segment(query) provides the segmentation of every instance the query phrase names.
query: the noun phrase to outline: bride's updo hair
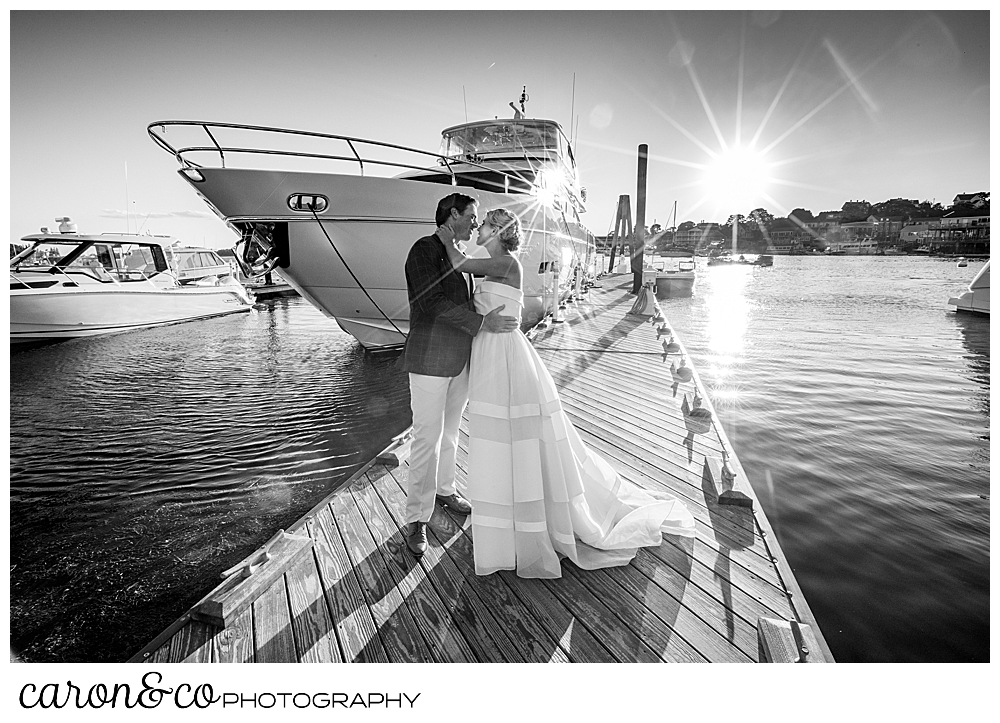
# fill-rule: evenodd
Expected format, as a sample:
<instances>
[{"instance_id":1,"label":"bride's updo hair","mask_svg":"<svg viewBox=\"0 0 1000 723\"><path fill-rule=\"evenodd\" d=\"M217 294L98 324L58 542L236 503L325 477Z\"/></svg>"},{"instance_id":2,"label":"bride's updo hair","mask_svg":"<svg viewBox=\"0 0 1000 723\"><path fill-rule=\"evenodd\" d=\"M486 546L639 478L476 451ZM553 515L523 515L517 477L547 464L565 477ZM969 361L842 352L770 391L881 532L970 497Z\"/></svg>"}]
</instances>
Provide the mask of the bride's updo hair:
<instances>
[{"instance_id":1,"label":"bride's updo hair","mask_svg":"<svg viewBox=\"0 0 1000 723\"><path fill-rule=\"evenodd\" d=\"M487 212L485 220L497 230L500 243L507 250L512 252L517 250L522 240L522 231L518 217L507 209L497 208Z\"/></svg>"}]
</instances>

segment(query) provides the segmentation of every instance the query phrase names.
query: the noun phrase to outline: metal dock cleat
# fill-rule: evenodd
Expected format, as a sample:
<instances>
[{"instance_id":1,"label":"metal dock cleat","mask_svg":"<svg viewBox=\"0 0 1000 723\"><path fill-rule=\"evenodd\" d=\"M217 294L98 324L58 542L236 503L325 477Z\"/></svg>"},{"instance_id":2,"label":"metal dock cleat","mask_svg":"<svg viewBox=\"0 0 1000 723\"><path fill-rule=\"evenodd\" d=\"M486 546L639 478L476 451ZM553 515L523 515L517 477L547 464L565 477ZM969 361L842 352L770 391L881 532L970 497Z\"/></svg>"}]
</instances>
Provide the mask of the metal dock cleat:
<instances>
[{"instance_id":1,"label":"metal dock cleat","mask_svg":"<svg viewBox=\"0 0 1000 723\"><path fill-rule=\"evenodd\" d=\"M723 452L723 458L706 457L704 471L711 481L716 491L718 504L725 504L753 508L753 498L736 488L737 474L730 464L727 452Z\"/></svg>"}]
</instances>

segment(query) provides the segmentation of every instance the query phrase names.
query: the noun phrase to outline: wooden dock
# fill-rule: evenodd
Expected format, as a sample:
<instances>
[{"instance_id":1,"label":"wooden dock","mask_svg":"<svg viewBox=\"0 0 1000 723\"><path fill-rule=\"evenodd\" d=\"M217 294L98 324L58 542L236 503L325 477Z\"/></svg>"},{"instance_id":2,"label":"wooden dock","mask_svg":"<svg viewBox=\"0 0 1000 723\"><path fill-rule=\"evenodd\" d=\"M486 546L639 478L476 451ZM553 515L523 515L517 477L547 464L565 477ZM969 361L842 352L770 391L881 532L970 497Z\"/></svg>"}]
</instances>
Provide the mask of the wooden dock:
<instances>
[{"instance_id":1,"label":"wooden dock","mask_svg":"<svg viewBox=\"0 0 1000 723\"><path fill-rule=\"evenodd\" d=\"M666 352L663 334L647 317L633 315L632 275L609 276L565 310L565 321L535 332L532 340L559 387L563 405L584 440L629 480L651 491L666 491L682 499L697 521L695 538L666 537L659 548L643 548L629 566L586 572L565 561L561 580L524 580L507 571L479 578L473 571L471 530L466 519L437 508L429 526L429 550L418 562L406 550L401 529L408 469L405 453L398 466L373 460L288 530L312 541L272 582L254 591L252 603L227 622L225 629L205 622L198 604L139 652L129 662L756 662L765 654L757 629L760 620L802 622L809 662L834 661L696 374L677 373L684 346ZM721 504L706 462L720 457L725 450L737 475L735 486L753 506ZM684 411L699 391L711 419L696 420ZM459 455L459 485L464 484L468 437L463 424Z\"/></svg>"}]
</instances>

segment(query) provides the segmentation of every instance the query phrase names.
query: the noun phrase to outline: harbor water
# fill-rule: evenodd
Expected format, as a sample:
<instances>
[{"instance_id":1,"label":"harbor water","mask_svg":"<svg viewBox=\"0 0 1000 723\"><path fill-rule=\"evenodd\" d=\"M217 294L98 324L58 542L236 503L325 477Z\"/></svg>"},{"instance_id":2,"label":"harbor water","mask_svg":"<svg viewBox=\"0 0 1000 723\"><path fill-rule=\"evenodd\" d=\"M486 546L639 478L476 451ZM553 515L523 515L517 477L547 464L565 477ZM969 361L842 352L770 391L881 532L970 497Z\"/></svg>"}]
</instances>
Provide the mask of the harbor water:
<instances>
[{"instance_id":1,"label":"harbor water","mask_svg":"<svg viewBox=\"0 0 1000 723\"><path fill-rule=\"evenodd\" d=\"M11 650L27 661L123 661L216 585L218 574L306 512L409 424L407 377L393 366L394 358L372 357L300 297L270 301L251 313L74 342L11 354ZM982 262L959 268L950 261L909 257L777 257L771 268L699 266L692 296L660 301L705 385L837 661L989 661L989 319L947 311L946 300L963 292Z\"/></svg>"}]
</instances>

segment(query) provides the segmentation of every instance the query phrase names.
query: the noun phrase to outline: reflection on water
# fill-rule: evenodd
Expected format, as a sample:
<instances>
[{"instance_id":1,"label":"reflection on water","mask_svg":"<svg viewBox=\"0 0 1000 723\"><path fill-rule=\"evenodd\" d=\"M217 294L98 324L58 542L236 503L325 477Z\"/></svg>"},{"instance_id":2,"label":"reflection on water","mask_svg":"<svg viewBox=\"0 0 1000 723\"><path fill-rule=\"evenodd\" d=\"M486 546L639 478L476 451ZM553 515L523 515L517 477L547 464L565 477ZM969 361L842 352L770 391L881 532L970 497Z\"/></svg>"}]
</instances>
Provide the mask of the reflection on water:
<instances>
[{"instance_id":1,"label":"reflection on water","mask_svg":"<svg viewBox=\"0 0 1000 723\"><path fill-rule=\"evenodd\" d=\"M728 366L737 361L741 354L750 317L750 303L746 293L748 283L753 277L754 267L736 265L729 267L713 267L711 271L714 277L711 293L706 299L708 345L710 350L716 354L716 360L720 367Z\"/></svg>"},{"instance_id":2,"label":"reflection on water","mask_svg":"<svg viewBox=\"0 0 1000 723\"><path fill-rule=\"evenodd\" d=\"M705 320L704 332L709 353L706 359L708 378L702 377L704 382L709 385L718 416L731 443L735 445L739 437L740 405L742 381L738 369L743 361L746 334L751 320L752 303L747 293L748 284L753 280L754 267L742 265L707 267L701 271L701 276L711 276L702 282ZM687 336L681 332L682 339Z\"/></svg>"},{"instance_id":3,"label":"reflection on water","mask_svg":"<svg viewBox=\"0 0 1000 723\"><path fill-rule=\"evenodd\" d=\"M970 378L974 382L980 385L977 397L984 415L989 416L990 328L989 317L967 313L956 313L954 317L955 323L961 333L963 342L968 352L965 357Z\"/></svg>"},{"instance_id":4,"label":"reflection on water","mask_svg":"<svg viewBox=\"0 0 1000 723\"><path fill-rule=\"evenodd\" d=\"M353 340L301 299L281 299L250 313L107 337L80 340L11 355L11 619L13 647L31 661L123 661L216 585L218 572L236 563L279 529L295 521L409 424L408 387L392 358L368 358Z\"/></svg>"},{"instance_id":5,"label":"reflection on water","mask_svg":"<svg viewBox=\"0 0 1000 723\"><path fill-rule=\"evenodd\" d=\"M950 262L903 257L776 257L772 268L699 267L698 295L660 303L690 353L723 423L837 661L983 661L989 659L989 319L947 311L946 300L964 290L982 262L960 269Z\"/></svg>"}]
</instances>

